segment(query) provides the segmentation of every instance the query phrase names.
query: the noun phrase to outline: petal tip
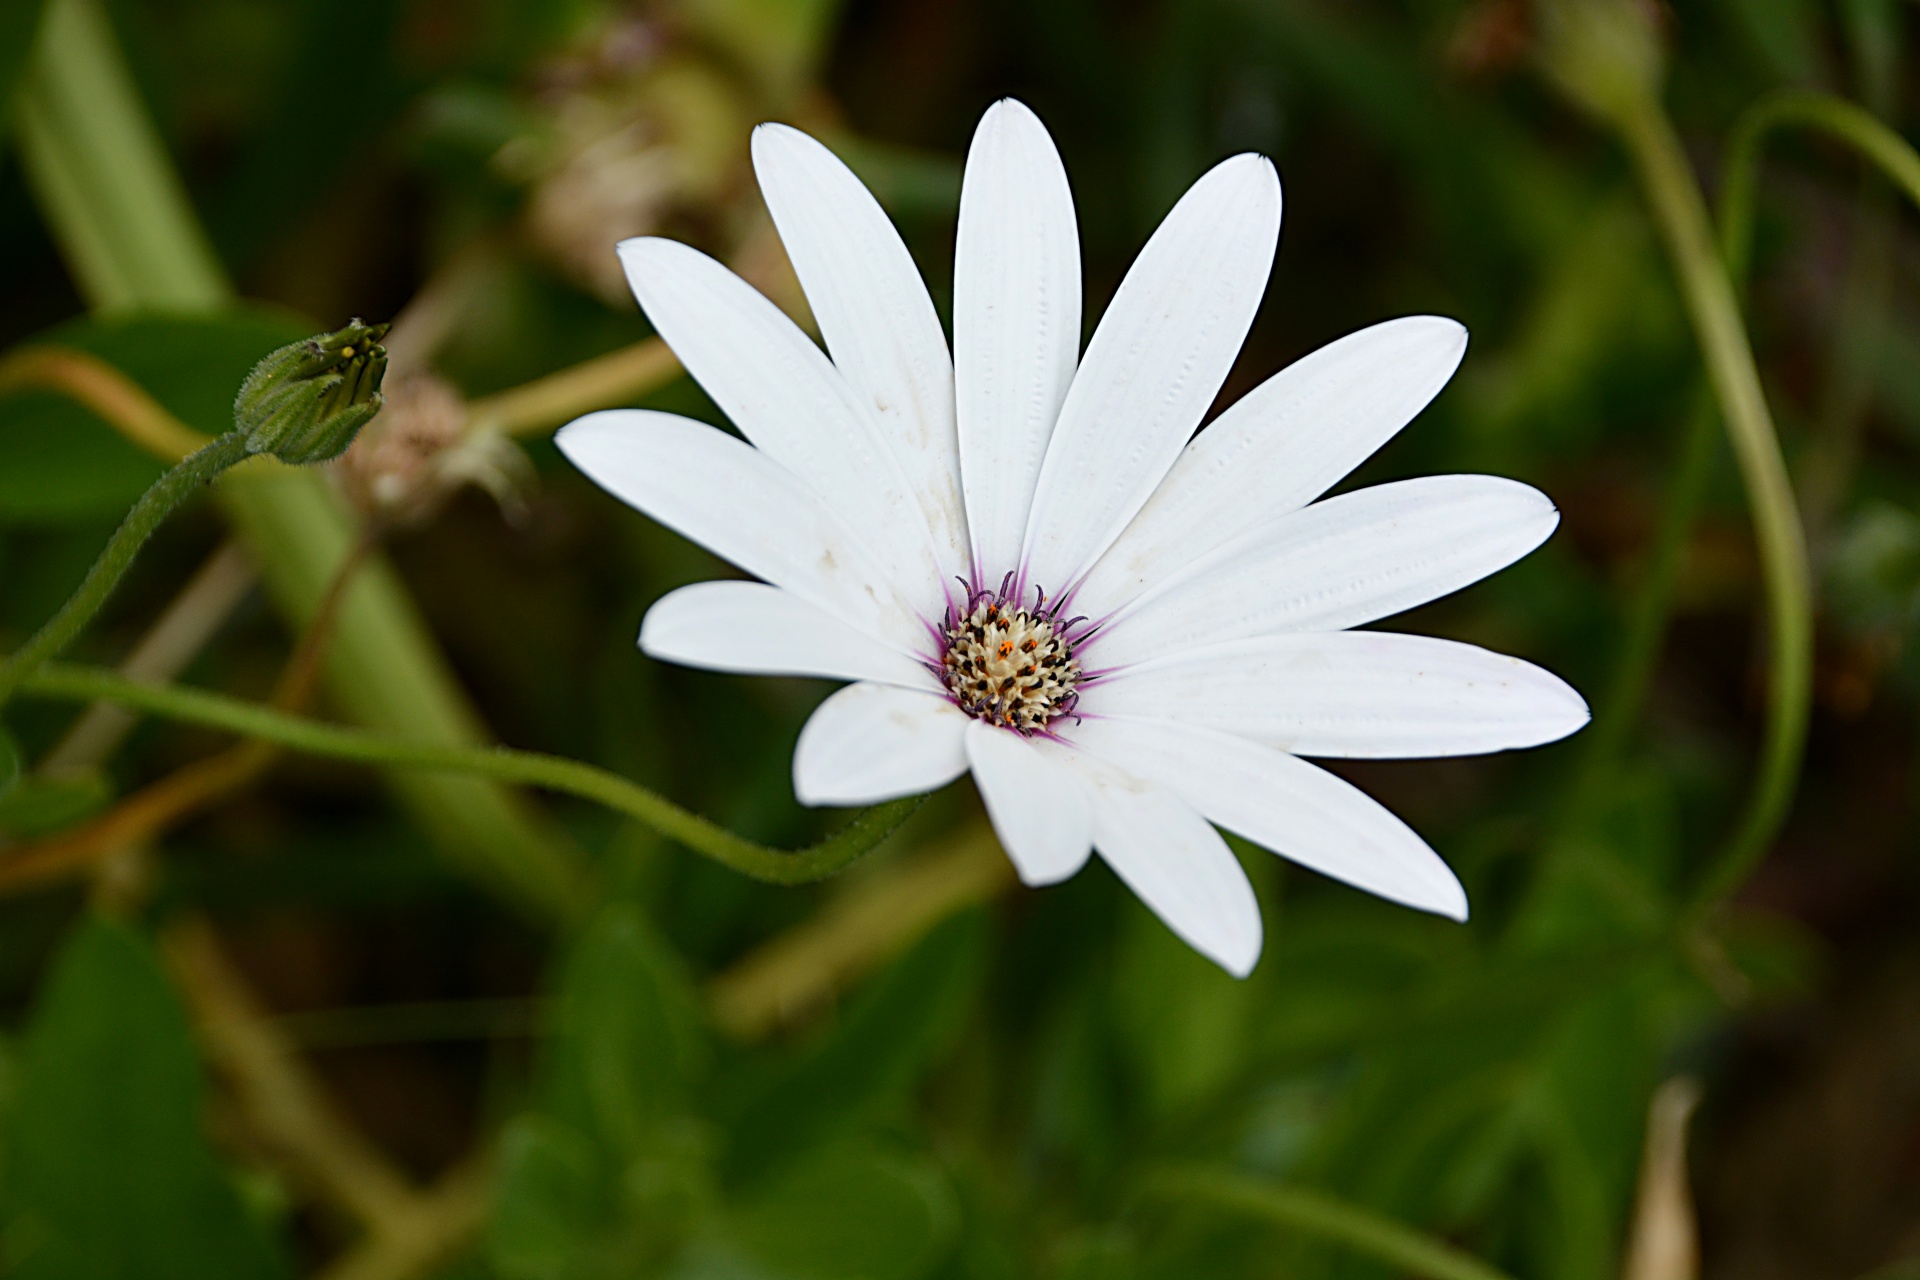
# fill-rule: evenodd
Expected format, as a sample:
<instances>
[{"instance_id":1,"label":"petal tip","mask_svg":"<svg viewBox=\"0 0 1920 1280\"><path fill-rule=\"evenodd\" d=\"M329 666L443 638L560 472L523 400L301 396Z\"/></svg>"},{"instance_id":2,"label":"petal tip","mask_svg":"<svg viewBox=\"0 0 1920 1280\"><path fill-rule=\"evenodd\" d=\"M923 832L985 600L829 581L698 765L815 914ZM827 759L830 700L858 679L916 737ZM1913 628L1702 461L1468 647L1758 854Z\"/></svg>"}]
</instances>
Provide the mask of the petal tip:
<instances>
[{"instance_id":1,"label":"petal tip","mask_svg":"<svg viewBox=\"0 0 1920 1280\"><path fill-rule=\"evenodd\" d=\"M813 808L835 806L838 802L823 778L815 776L815 771L808 766L806 752L797 749L793 762L792 773L793 790L796 799L802 806Z\"/></svg>"},{"instance_id":2,"label":"petal tip","mask_svg":"<svg viewBox=\"0 0 1920 1280\"><path fill-rule=\"evenodd\" d=\"M623 425L623 412L616 410L603 410L587 414L573 420L557 430L552 437L555 446L576 468L591 474L590 460L596 457L599 450L616 440Z\"/></svg>"},{"instance_id":3,"label":"petal tip","mask_svg":"<svg viewBox=\"0 0 1920 1280\"><path fill-rule=\"evenodd\" d=\"M1585 727L1591 722L1592 712L1584 697L1568 683L1559 680L1564 701L1562 712L1564 719L1557 725L1551 737L1545 738L1545 742L1557 741L1572 735Z\"/></svg>"},{"instance_id":4,"label":"petal tip","mask_svg":"<svg viewBox=\"0 0 1920 1280\"><path fill-rule=\"evenodd\" d=\"M1240 981L1249 977L1256 966L1262 950L1262 938L1256 933L1249 946L1238 946L1211 957L1231 976Z\"/></svg>"},{"instance_id":5,"label":"petal tip","mask_svg":"<svg viewBox=\"0 0 1920 1280\"><path fill-rule=\"evenodd\" d=\"M1004 125L1026 127L1039 126L1044 132L1044 127L1037 114L1022 100L1013 96L1004 96L993 102L983 114L979 127L983 128L991 124L997 126Z\"/></svg>"},{"instance_id":6,"label":"petal tip","mask_svg":"<svg viewBox=\"0 0 1920 1280\"><path fill-rule=\"evenodd\" d=\"M1415 350L1404 354L1426 353L1426 357L1445 370L1447 381L1463 361L1470 342L1470 332L1463 323L1450 317L1428 314L1418 314L1384 322L1395 327L1402 337L1414 340Z\"/></svg>"},{"instance_id":7,"label":"petal tip","mask_svg":"<svg viewBox=\"0 0 1920 1280\"><path fill-rule=\"evenodd\" d=\"M656 251L656 246L665 243L672 243L665 238L657 236L637 236L618 241L615 247L616 254L624 264L631 258L641 257Z\"/></svg>"},{"instance_id":8,"label":"petal tip","mask_svg":"<svg viewBox=\"0 0 1920 1280\"><path fill-rule=\"evenodd\" d=\"M776 148L785 148L790 152L799 150L808 146L821 146L817 139L797 128L777 121L768 121L755 126L750 137L750 152L757 168L764 160L772 158Z\"/></svg>"},{"instance_id":9,"label":"petal tip","mask_svg":"<svg viewBox=\"0 0 1920 1280\"><path fill-rule=\"evenodd\" d=\"M1008 853L1003 842L1002 849L1022 885L1031 889L1040 889L1063 883L1073 878L1078 872L1078 866L1068 870L1043 870L1023 863Z\"/></svg>"}]
</instances>

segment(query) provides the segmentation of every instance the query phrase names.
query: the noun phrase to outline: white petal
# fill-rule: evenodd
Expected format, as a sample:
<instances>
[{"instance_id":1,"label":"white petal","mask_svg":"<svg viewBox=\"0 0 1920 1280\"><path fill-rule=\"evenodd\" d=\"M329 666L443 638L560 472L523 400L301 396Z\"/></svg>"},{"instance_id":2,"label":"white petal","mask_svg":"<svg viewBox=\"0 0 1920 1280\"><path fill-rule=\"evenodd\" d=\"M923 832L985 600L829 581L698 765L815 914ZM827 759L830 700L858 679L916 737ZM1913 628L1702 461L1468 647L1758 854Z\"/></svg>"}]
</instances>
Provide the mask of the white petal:
<instances>
[{"instance_id":1,"label":"white petal","mask_svg":"<svg viewBox=\"0 0 1920 1280\"><path fill-rule=\"evenodd\" d=\"M579 468L610 493L741 568L847 620L858 629L908 651L925 641L925 630L909 606L894 593L866 548L806 485L766 455L717 428L669 414L639 410L611 410L588 415L563 428L556 436L557 447Z\"/></svg>"},{"instance_id":2,"label":"white petal","mask_svg":"<svg viewBox=\"0 0 1920 1280\"><path fill-rule=\"evenodd\" d=\"M1590 713L1581 697L1559 678L1524 661L1458 642L1395 633L1341 632L1287 635L1231 642L1155 661L1084 688L1079 710L1086 716L1106 714L1165 719L1234 733L1295 754L1310 756L1400 758L1466 755L1539 745L1568 735L1586 724Z\"/></svg>"},{"instance_id":3,"label":"white petal","mask_svg":"<svg viewBox=\"0 0 1920 1280\"><path fill-rule=\"evenodd\" d=\"M1077 750L1071 757L1077 773L1092 792L1095 848L1121 879L1182 939L1238 978L1248 975L1257 959L1262 945L1262 926L1257 899L1237 858L1205 819L1172 791Z\"/></svg>"},{"instance_id":4,"label":"white petal","mask_svg":"<svg viewBox=\"0 0 1920 1280\"><path fill-rule=\"evenodd\" d=\"M761 190L837 369L878 423L923 514L941 559L942 580L968 572L969 552L955 423L953 367L942 326L917 267L886 213L848 167L814 138L782 124L763 124L753 132L752 155Z\"/></svg>"},{"instance_id":5,"label":"white petal","mask_svg":"<svg viewBox=\"0 0 1920 1280\"><path fill-rule=\"evenodd\" d=\"M1075 211L1064 168L1044 125L1022 103L1009 99L995 103L980 121L968 155L961 196L955 256L953 311L958 425L969 528L979 573L993 580L1018 565L1035 487L1050 436L1073 377L1080 342L1081 270Z\"/></svg>"},{"instance_id":6,"label":"white petal","mask_svg":"<svg viewBox=\"0 0 1920 1280\"><path fill-rule=\"evenodd\" d=\"M968 718L941 695L863 682L847 686L826 699L803 726L794 756L794 785L797 798L806 805L863 805L934 790L960 776L968 767L963 741Z\"/></svg>"},{"instance_id":7,"label":"white petal","mask_svg":"<svg viewBox=\"0 0 1920 1280\"><path fill-rule=\"evenodd\" d=\"M1195 183L1157 229L1126 276L1090 342L1067 395L1038 480L1026 536L1026 580L1059 592L1078 579L1121 532L1167 473L1219 390L1251 325L1271 268L1280 223L1281 199L1278 178L1270 162L1250 153L1224 161Z\"/></svg>"},{"instance_id":8,"label":"white petal","mask_svg":"<svg viewBox=\"0 0 1920 1280\"><path fill-rule=\"evenodd\" d=\"M1453 320L1422 316L1389 321L1341 338L1286 367L1226 410L1191 443L1136 518L1091 572L1080 596L1081 608L1097 615L1122 604L1177 569L1247 530L1306 505L1358 465L1407 424L1444 386L1465 354L1467 331Z\"/></svg>"},{"instance_id":9,"label":"white petal","mask_svg":"<svg viewBox=\"0 0 1920 1280\"><path fill-rule=\"evenodd\" d=\"M1544 495L1525 484L1492 476L1457 475L1427 477L1375 486L1313 504L1243 535L1174 573L1122 610L1099 641L1096 663L1103 667L1130 664L1212 643L1278 633L1341 631L1412 608L1471 584L1522 557L1543 542L1558 523L1558 512Z\"/></svg>"},{"instance_id":10,"label":"white petal","mask_svg":"<svg viewBox=\"0 0 1920 1280\"><path fill-rule=\"evenodd\" d=\"M654 658L712 670L873 681L923 689L934 688L931 673L916 658L849 625L841 617L776 587L753 582L711 581L685 586L662 597L647 612L640 635L640 648Z\"/></svg>"},{"instance_id":11,"label":"white petal","mask_svg":"<svg viewBox=\"0 0 1920 1280\"><path fill-rule=\"evenodd\" d=\"M1467 897L1452 871L1428 845L1400 819L1345 780L1291 755L1224 733L1169 722L1109 718L1086 721L1074 731L1075 745L1172 789L1211 821L1310 869L1397 902L1464 921L1467 915Z\"/></svg>"},{"instance_id":12,"label":"white petal","mask_svg":"<svg viewBox=\"0 0 1920 1280\"><path fill-rule=\"evenodd\" d=\"M972 772L999 839L1024 883L1040 886L1068 879L1080 869L1091 851L1093 817L1086 793L1069 765L1056 756L1052 743L1027 740L1014 732L971 719L967 727L965 745Z\"/></svg>"},{"instance_id":13,"label":"white petal","mask_svg":"<svg viewBox=\"0 0 1920 1280\"><path fill-rule=\"evenodd\" d=\"M617 247L631 286L656 329L711 398L750 441L812 488L870 549L895 586L928 617L944 609L944 581L919 506L875 420L824 354L780 309L717 261L682 243L652 237L624 241Z\"/></svg>"}]
</instances>

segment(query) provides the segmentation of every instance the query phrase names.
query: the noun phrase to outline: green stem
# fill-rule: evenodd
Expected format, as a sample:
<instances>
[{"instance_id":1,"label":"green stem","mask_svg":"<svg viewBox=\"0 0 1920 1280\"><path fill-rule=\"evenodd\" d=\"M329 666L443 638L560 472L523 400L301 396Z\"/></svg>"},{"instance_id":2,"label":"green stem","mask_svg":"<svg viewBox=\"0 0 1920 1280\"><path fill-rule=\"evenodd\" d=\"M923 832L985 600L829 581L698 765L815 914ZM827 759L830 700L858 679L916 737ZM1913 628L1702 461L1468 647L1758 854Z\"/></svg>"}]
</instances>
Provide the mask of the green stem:
<instances>
[{"instance_id":1,"label":"green stem","mask_svg":"<svg viewBox=\"0 0 1920 1280\"><path fill-rule=\"evenodd\" d=\"M234 295L132 81L101 0L51 0L28 74L23 80L14 119L32 193L89 307L97 314L152 310L208 314L232 304ZM487 734L397 575L382 556L365 566L347 595L327 663L330 693L343 713L374 728L452 744L482 743ZM439 849L517 905L549 920L578 916L596 896L592 875L564 833L518 793L478 778L404 773L390 780L401 801ZM322 475L291 468L246 468L221 481L218 495L276 604L295 628L305 628L355 537L357 521Z\"/></svg>"},{"instance_id":2,"label":"green stem","mask_svg":"<svg viewBox=\"0 0 1920 1280\"><path fill-rule=\"evenodd\" d=\"M399 740L384 735L332 725L211 692L134 681L106 669L49 663L20 684L25 696L74 701L106 700L164 717L218 728L301 752L386 767L474 775L580 796L632 817L661 834L752 878L786 886L819 880L835 874L878 845L917 809L924 796L896 800L866 808L828 839L798 851L778 850L749 841L617 774L573 759L519 750Z\"/></svg>"},{"instance_id":3,"label":"green stem","mask_svg":"<svg viewBox=\"0 0 1920 1280\"><path fill-rule=\"evenodd\" d=\"M224 471L250 456L245 439L238 431L221 436L177 464L152 485L128 513L75 592L58 611L14 656L0 664L0 706L4 705L24 678L67 647L100 610L153 532L178 507Z\"/></svg>"},{"instance_id":4,"label":"green stem","mask_svg":"<svg viewBox=\"0 0 1920 1280\"><path fill-rule=\"evenodd\" d=\"M228 301L231 287L193 212L156 129L142 106L100 0L50 0L14 109L23 166L81 289L97 313L125 313L143 310L208 311Z\"/></svg>"},{"instance_id":5,"label":"green stem","mask_svg":"<svg viewBox=\"0 0 1920 1280\"><path fill-rule=\"evenodd\" d=\"M1740 884L1767 849L1787 813L1796 784L1809 716L1813 650L1812 591L1802 522L1731 281L1724 266L1703 197L1668 117L1649 93L1624 102L1615 119L1634 162L1678 279L1687 314L1694 327L1749 499L1767 597L1770 656L1768 713L1758 773L1743 815L1706 874L1700 892L1703 900L1720 897Z\"/></svg>"},{"instance_id":6,"label":"green stem","mask_svg":"<svg viewBox=\"0 0 1920 1280\"><path fill-rule=\"evenodd\" d=\"M1723 168L1720 208L1721 243L1728 271L1736 282L1743 282L1750 264L1759 164L1765 144L1776 130L1791 125L1816 129L1852 147L1920 208L1920 155L1901 136L1864 109L1834 96L1804 91L1790 91L1762 98L1742 114L1729 143Z\"/></svg>"},{"instance_id":7,"label":"green stem","mask_svg":"<svg viewBox=\"0 0 1920 1280\"><path fill-rule=\"evenodd\" d=\"M1505 1273L1476 1257L1379 1214L1311 1190L1280 1186L1206 1168L1184 1168L1163 1172L1149 1180L1144 1190L1155 1198L1202 1201L1349 1246L1360 1253L1427 1280L1511 1280Z\"/></svg>"}]
</instances>

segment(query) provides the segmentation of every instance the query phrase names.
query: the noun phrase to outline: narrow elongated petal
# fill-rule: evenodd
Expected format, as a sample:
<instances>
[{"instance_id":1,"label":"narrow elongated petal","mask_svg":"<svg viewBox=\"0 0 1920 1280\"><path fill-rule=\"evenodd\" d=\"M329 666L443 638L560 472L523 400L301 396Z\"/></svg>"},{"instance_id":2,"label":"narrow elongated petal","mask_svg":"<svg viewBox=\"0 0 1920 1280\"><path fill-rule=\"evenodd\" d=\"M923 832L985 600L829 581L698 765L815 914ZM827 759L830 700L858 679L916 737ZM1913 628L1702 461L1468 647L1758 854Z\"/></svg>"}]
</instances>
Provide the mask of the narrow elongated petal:
<instances>
[{"instance_id":1,"label":"narrow elongated petal","mask_svg":"<svg viewBox=\"0 0 1920 1280\"><path fill-rule=\"evenodd\" d=\"M1093 817L1085 789L1051 743L1028 740L1011 731L975 720L968 722L965 745L973 776L999 839L1023 882L1034 887L1068 879L1082 867L1091 851Z\"/></svg>"},{"instance_id":2,"label":"narrow elongated petal","mask_svg":"<svg viewBox=\"0 0 1920 1280\"><path fill-rule=\"evenodd\" d=\"M1462 475L1426 477L1376 486L1314 504L1243 535L1168 577L1121 612L1099 642L1098 666L1128 665L1207 644L1271 634L1348 629L1412 608L1473 583L1527 554L1545 540L1558 523L1558 512L1544 495L1524 484L1496 477Z\"/></svg>"},{"instance_id":3,"label":"narrow elongated petal","mask_svg":"<svg viewBox=\"0 0 1920 1280\"><path fill-rule=\"evenodd\" d=\"M924 631L862 542L821 501L818 495L770 457L715 427L673 415L643 410L611 410L588 415L560 430L555 443L574 464L613 495L747 571L847 620L852 626L906 651L924 639Z\"/></svg>"},{"instance_id":4,"label":"narrow elongated petal","mask_svg":"<svg viewBox=\"0 0 1920 1280\"><path fill-rule=\"evenodd\" d=\"M1237 977L1245 977L1256 963L1262 944L1262 925L1257 900L1240 864L1221 837L1195 809L1169 789L1080 751L1070 756L1082 782L1090 788L1094 815L1094 844L1101 857L1150 909L1187 943Z\"/></svg>"},{"instance_id":5,"label":"narrow elongated petal","mask_svg":"<svg viewBox=\"0 0 1920 1280\"><path fill-rule=\"evenodd\" d=\"M1078 356L1081 318L1081 269L1075 211L1064 168L1044 125L1022 103L1004 99L988 109L976 131L967 159L960 203L954 274L954 349L959 436L969 526L979 572L991 579L1018 565L1037 479Z\"/></svg>"},{"instance_id":6,"label":"narrow elongated petal","mask_svg":"<svg viewBox=\"0 0 1920 1280\"><path fill-rule=\"evenodd\" d=\"M1407 758L1469 755L1539 745L1571 734L1590 719L1586 704L1566 682L1524 661L1458 642L1394 633L1342 632L1278 636L1219 644L1136 667L1083 691L1082 712L1163 719L1230 732L1300 756Z\"/></svg>"},{"instance_id":7,"label":"narrow elongated petal","mask_svg":"<svg viewBox=\"0 0 1920 1280\"><path fill-rule=\"evenodd\" d=\"M649 318L692 375L748 439L805 483L868 545L893 586L929 618L944 607L941 570L914 492L874 419L827 357L782 311L720 263L686 245L657 237L623 241L618 249L629 280Z\"/></svg>"},{"instance_id":8,"label":"narrow elongated petal","mask_svg":"<svg viewBox=\"0 0 1920 1280\"><path fill-rule=\"evenodd\" d=\"M1279 181L1270 161L1246 154L1224 161L1195 183L1158 228L1124 279L1092 339L1070 387L1039 475L1026 537L1027 580L1060 591L1078 579L1121 532L1166 475L1220 388L1250 328L1269 275L1282 212Z\"/></svg>"},{"instance_id":9,"label":"narrow elongated petal","mask_svg":"<svg viewBox=\"0 0 1920 1280\"><path fill-rule=\"evenodd\" d=\"M1075 731L1075 746L1170 788L1209 820L1317 872L1397 902L1464 921L1468 900L1454 873L1424 841L1395 815L1346 781L1296 757L1232 735L1170 722L1110 718L1088 721Z\"/></svg>"},{"instance_id":10,"label":"narrow elongated petal","mask_svg":"<svg viewBox=\"0 0 1920 1280\"><path fill-rule=\"evenodd\" d=\"M1466 349L1467 331L1453 320L1421 315L1384 322L1340 339L1289 365L1226 410L1190 443L1157 491L1089 575L1080 597L1080 607L1096 617L1120 606L1185 565L1249 529L1310 503L1385 443L1435 397L1457 367Z\"/></svg>"},{"instance_id":11,"label":"narrow elongated petal","mask_svg":"<svg viewBox=\"0 0 1920 1280\"><path fill-rule=\"evenodd\" d=\"M826 699L803 726L794 756L794 785L797 798L806 805L864 805L938 789L967 771L967 758L963 741L968 718L941 696L878 683L850 684Z\"/></svg>"},{"instance_id":12,"label":"narrow elongated petal","mask_svg":"<svg viewBox=\"0 0 1920 1280\"><path fill-rule=\"evenodd\" d=\"M960 458L955 426L953 367L942 326L917 267L888 216L856 176L820 142L783 124L764 124L753 132L752 157L761 189L837 369L879 425L931 533L941 563L942 581L969 569L969 550L960 479Z\"/></svg>"},{"instance_id":13,"label":"narrow elongated petal","mask_svg":"<svg viewBox=\"0 0 1920 1280\"><path fill-rule=\"evenodd\" d=\"M680 588L659 599L647 612L640 635L640 648L652 657L710 670L872 681L925 690L937 687L927 668L909 654L849 625L842 617L777 587L753 582L711 581Z\"/></svg>"}]
</instances>

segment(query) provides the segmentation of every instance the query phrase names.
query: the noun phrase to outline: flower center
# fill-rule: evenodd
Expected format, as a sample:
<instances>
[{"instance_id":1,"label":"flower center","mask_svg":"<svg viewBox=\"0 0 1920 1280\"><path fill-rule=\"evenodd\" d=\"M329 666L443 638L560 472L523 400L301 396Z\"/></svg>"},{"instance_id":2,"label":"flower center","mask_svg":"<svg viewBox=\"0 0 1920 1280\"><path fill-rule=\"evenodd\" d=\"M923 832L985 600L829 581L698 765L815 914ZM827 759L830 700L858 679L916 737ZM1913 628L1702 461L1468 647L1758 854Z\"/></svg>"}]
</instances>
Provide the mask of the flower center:
<instances>
[{"instance_id":1,"label":"flower center","mask_svg":"<svg viewBox=\"0 0 1920 1280\"><path fill-rule=\"evenodd\" d=\"M946 617L940 675L954 701L967 715L1026 734L1045 729L1056 716L1073 713L1082 670L1067 632L1078 619L1059 621L1057 604L1050 607L1039 592L1031 609L1005 597L1011 574L999 592L984 591L973 594L964 611L950 606Z\"/></svg>"}]
</instances>

